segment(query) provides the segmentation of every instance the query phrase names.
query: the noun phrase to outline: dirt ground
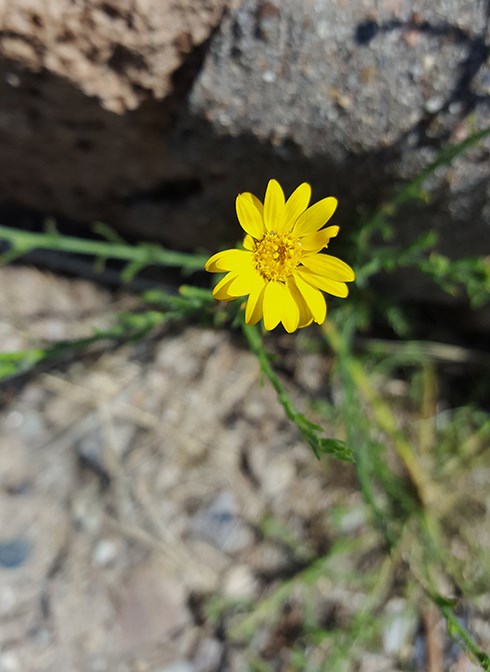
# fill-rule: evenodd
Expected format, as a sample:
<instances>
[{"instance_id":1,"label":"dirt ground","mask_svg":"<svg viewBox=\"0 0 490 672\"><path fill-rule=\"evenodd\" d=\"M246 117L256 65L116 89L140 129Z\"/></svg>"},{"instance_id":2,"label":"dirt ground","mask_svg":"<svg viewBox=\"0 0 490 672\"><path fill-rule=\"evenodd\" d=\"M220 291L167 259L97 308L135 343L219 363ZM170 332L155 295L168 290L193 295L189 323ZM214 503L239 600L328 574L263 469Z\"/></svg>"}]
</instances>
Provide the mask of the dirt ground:
<instances>
[{"instance_id":1,"label":"dirt ground","mask_svg":"<svg viewBox=\"0 0 490 672\"><path fill-rule=\"evenodd\" d=\"M187 325L138 344L98 350L4 385L0 411L0 672L196 672L303 669L291 665L290 649L297 644L301 623L309 616L305 572L340 539L360 546L357 555L340 555L314 585L315 607L323 622L346 623L373 595L362 585L334 578L342 572L368 571L381 562L379 537L365 526L366 514L351 467L334 461L318 464L287 420L269 385L261 385L257 362L230 334ZM32 336L53 339L86 335L94 325L106 325L108 312L128 303L85 281L61 279L36 270L17 267L0 270L0 339L2 351L23 349ZM390 574L376 584L379 596L378 614L385 615L377 641L369 648L352 638L350 669L367 672L428 669L422 633L428 624L442 632L438 616L429 609L420 617L397 591L396 578ZM324 391L327 365L319 354L305 354L294 368L295 393ZM456 648L447 659L453 672L479 670ZM222 605L247 604L255 616L243 619L234 611L224 619ZM289 590L286 607L273 604L281 584ZM310 650L308 669L315 670L316 650ZM487 624L480 622L480 636L490 638ZM252 659L267 660L266 667L253 667ZM268 608L276 615L263 617Z\"/></svg>"}]
</instances>

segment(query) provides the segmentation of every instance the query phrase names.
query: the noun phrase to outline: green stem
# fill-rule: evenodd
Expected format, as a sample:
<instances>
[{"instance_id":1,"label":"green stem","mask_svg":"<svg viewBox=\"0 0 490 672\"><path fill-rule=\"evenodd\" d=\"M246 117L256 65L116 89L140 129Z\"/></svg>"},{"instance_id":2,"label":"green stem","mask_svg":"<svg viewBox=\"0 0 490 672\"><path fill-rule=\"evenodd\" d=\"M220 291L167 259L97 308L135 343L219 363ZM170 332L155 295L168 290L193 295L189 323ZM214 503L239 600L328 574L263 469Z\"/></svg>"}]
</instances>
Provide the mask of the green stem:
<instances>
[{"instance_id":1,"label":"green stem","mask_svg":"<svg viewBox=\"0 0 490 672\"><path fill-rule=\"evenodd\" d=\"M283 407L288 418L293 422L297 419L298 412L289 398L277 375L272 368L268 355L263 346L263 341L256 327L244 324L243 327L243 332L246 338L250 348L257 358L259 362L261 371L264 373L275 390L279 401Z\"/></svg>"},{"instance_id":2,"label":"green stem","mask_svg":"<svg viewBox=\"0 0 490 672\"><path fill-rule=\"evenodd\" d=\"M490 657L478 647L470 634L462 624L448 604L443 602L443 598L436 594L429 595L436 604L446 621L449 632L452 638L460 643L461 647L474 656L478 661L482 668L486 672L490 672Z\"/></svg>"},{"instance_id":3,"label":"green stem","mask_svg":"<svg viewBox=\"0 0 490 672\"><path fill-rule=\"evenodd\" d=\"M46 362L86 348L98 342L106 340L117 341L123 339L128 340L139 340L145 336L154 328L162 324L169 319L171 315L155 311L147 311L147 312L131 316L126 323L123 315L117 324L105 330L97 331L90 336L82 338L62 341L43 347L8 353L0 353L0 381L27 372L42 362Z\"/></svg>"},{"instance_id":4,"label":"green stem","mask_svg":"<svg viewBox=\"0 0 490 672\"><path fill-rule=\"evenodd\" d=\"M358 404L357 391L364 395L373 410L378 427L395 438L395 445L423 501L428 498L427 491L427 483L408 443L400 440L396 425L388 407L377 398L362 367L350 357L350 345L353 324L346 322L341 332L331 323L326 323L322 329L331 347L338 357L344 385L346 423L348 427L349 442L354 447L356 459L356 467L365 501L373 513L377 525L384 537L388 547L392 553L398 541L378 505L368 465L367 454L369 443L367 436L363 436L360 419L356 414ZM471 635L462 625L447 600L430 588L422 578L417 576L412 565L408 563L413 575L426 594L439 609L447 624L449 634L466 652L476 658L485 672L490 672L490 657L480 649Z\"/></svg>"},{"instance_id":5,"label":"green stem","mask_svg":"<svg viewBox=\"0 0 490 672\"><path fill-rule=\"evenodd\" d=\"M3 226L0 226L0 239L11 244L13 249L23 254L35 249L46 249L93 256L99 258L108 258L121 260L136 264L140 268L149 265L158 265L174 267L180 267L187 270L202 270L207 257L168 250L157 244L143 243L134 246L113 241L95 241L82 238L61 235L56 232L36 233Z\"/></svg>"},{"instance_id":6,"label":"green stem","mask_svg":"<svg viewBox=\"0 0 490 672\"><path fill-rule=\"evenodd\" d=\"M412 200L420 195L420 191L425 181L435 173L439 167L447 166L456 158L470 148L476 145L482 140L490 135L490 126L473 134L461 142L447 147L440 151L435 160L432 162L417 175L387 202L383 204L368 218L360 228L359 242L363 247L367 247L374 232L380 228L386 218L392 218L402 204Z\"/></svg>"},{"instance_id":7,"label":"green stem","mask_svg":"<svg viewBox=\"0 0 490 672\"><path fill-rule=\"evenodd\" d=\"M283 407L287 416L297 427L304 439L318 459L324 454L329 454L344 461L353 462L354 458L351 449L342 440L322 436L323 431L321 427L312 422L300 412L296 408L287 393L279 378L273 369L268 355L263 345L263 341L257 328L243 323L242 328L250 348L257 358L261 369L275 390L279 401Z\"/></svg>"},{"instance_id":8,"label":"green stem","mask_svg":"<svg viewBox=\"0 0 490 672\"><path fill-rule=\"evenodd\" d=\"M434 174L438 168L448 165L457 157L468 149L476 145L482 140L490 135L490 127L486 128L471 135L461 142L444 148L438 155L435 160L424 169L390 201L390 206L396 208L413 198L413 193L418 191L428 177Z\"/></svg>"}]
</instances>

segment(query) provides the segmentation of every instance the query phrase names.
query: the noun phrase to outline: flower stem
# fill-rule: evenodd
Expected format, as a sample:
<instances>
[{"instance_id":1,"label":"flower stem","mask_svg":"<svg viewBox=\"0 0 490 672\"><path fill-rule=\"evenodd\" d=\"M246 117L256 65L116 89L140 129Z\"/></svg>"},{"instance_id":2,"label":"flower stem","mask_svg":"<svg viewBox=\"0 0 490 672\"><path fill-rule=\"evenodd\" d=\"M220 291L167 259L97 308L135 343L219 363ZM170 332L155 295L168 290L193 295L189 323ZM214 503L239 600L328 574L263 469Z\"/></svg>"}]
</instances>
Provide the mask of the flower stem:
<instances>
[{"instance_id":1,"label":"flower stem","mask_svg":"<svg viewBox=\"0 0 490 672\"><path fill-rule=\"evenodd\" d=\"M187 270L203 270L206 258L198 255L168 250L157 244L151 243L141 243L137 245L132 245L114 240L108 241L89 240L82 238L61 235L56 231L48 231L41 233L31 232L4 226L0 226L0 240L10 243L11 249L5 254L11 256L21 256L35 249L46 249L78 254L93 256L99 259L115 259L127 261L133 275L144 267L150 265L158 265L170 267L180 267Z\"/></svg>"}]
</instances>

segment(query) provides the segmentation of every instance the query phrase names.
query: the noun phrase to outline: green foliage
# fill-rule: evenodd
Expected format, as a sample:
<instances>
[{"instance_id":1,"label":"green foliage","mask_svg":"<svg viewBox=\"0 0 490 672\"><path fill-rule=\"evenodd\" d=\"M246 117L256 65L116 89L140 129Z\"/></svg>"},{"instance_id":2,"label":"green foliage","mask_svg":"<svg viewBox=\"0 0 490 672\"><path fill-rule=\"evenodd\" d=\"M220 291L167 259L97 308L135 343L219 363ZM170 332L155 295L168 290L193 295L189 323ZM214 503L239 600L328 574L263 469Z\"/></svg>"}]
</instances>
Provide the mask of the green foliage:
<instances>
[{"instance_id":1,"label":"green foliage","mask_svg":"<svg viewBox=\"0 0 490 672\"><path fill-rule=\"evenodd\" d=\"M353 242L357 278L355 283L361 289L367 286L370 278L381 271L388 273L403 268L412 268L421 271L448 293L454 295L464 292L474 307L481 306L490 299L490 257L472 257L453 260L435 250L438 241L435 231L429 231L421 235L410 245L403 247L385 244L395 238L395 230L393 221L401 206L411 201L427 201L428 195L424 186L437 170L450 164L453 160L490 135L490 127L472 135L462 142L446 147L433 162L396 194L389 202L384 204L364 222L359 226ZM380 244L377 240L381 237L384 242Z\"/></svg>"},{"instance_id":2,"label":"green foliage","mask_svg":"<svg viewBox=\"0 0 490 672\"><path fill-rule=\"evenodd\" d=\"M318 458L328 454L341 460L349 462L354 462L352 450L342 440L320 436L323 432L321 427L312 422L297 410L281 381L273 369L268 355L264 347L258 328L243 324L243 331L252 352L257 356L262 373L266 376L276 391L278 399L284 409L287 416L297 427L305 441L311 448L314 454Z\"/></svg>"},{"instance_id":3,"label":"green foliage","mask_svg":"<svg viewBox=\"0 0 490 672\"><path fill-rule=\"evenodd\" d=\"M57 230L53 220L47 220L45 233L30 232L0 225L0 241L9 242L10 248L0 259L0 263L8 263L36 249L42 249L91 256L96 264L96 268L102 270L108 259L120 260L127 263L121 274L122 282L129 282L146 267L153 265L168 267L176 267L189 271L202 270L206 259L194 254L189 254L168 250L158 244L148 243L141 243L137 245L131 245L125 242L107 226L99 223L94 226L95 231L107 239L103 241L97 241L61 235Z\"/></svg>"},{"instance_id":4,"label":"green foliage","mask_svg":"<svg viewBox=\"0 0 490 672\"><path fill-rule=\"evenodd\" d=\"M488 302L490 295L490 256L485 258L465 258L451 261L447 257L432 251L429 257L420 261L420 269L448 293L455 296L464 288L472 306L477 307L481 306Z\"/></svg>"}]
</instances>

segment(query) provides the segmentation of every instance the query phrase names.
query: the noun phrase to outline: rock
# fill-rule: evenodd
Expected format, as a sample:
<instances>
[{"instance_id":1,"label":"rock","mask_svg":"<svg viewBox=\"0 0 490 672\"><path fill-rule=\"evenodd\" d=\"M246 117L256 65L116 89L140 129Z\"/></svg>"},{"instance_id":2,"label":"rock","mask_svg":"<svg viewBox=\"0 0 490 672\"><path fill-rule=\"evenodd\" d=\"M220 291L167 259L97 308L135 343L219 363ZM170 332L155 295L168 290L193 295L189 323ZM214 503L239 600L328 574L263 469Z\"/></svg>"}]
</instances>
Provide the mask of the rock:
<instances>
[{"instance_id":1,"label":"rock","mask_svg":"<svg viewBox=\"0 0 490 672\"><path fill-rule=\"evenodd\" d=\"M393 667L393 661L389 658L385 656L368 652L364 652L360 661L359 662L359 672L399 672L396 668Z\"/></svg>"},{"instance_id":2,"label":"rock","mask_svg":"<svg viewBox=\"0 0 490 672\"><path fill-rule=\"evenodd\" d=\"M26 561L29 556L31 545L29 539L23 537L19 537L14 539L6 541L0 540L0 566L6 568L15 568L21 566Z\"/></svg>"},{"instance_id":3,"label":"rock","mask_svg":"<svg viewBox=\"0 0 490 672\"><path fill-rule=\"evenodd\" d=\"M17 656L13 653L9 652L5 652L0 655L0 672L20 672L21 668L21 664Z\"/></svg>"},{"instance_id":4,"label":"rock","mask_svg":"<svg viewBox=\"0 0 490 672\"><path fill-rule=\"evenodd\" d=\"M366 508L361 504L354 503L353 508L348 508L344 511L339 512L336 522L339 530L346 534L351 534L362 528L362 526L366 524L367 516Z\"/></svg>"},{"instance_id":5,"label":"rock","mask_svg":"<svg viewBox=\"0 0 490 672\"><path fill-rule=\"evenodd\" d=\"M177 661L166 666L162 668L159 668L158 672L196 672L196 668L193 664L187 661L183 660L181 661Z\"/></svg>"},{"instance_id":6,"label":"rock","mask_svg":"<svg viewBox=\"0 0 490 672\"><path fill-rule=\"evenodd\" d=\"M223 651L224 647L222 643L216 639L207 638L201 640L198 645L194 657L195 663L194 661L195 672L214 672L220 669L223 656Z\"/></svg>"},{"instance_id":7,"label":"rock","mask_svg":"<svg viewBox=\"0 0 490 672\"><path fill-rule=\"evenodd\" d=\"M120 646L127 650L132 650L144 644L161 641L184 628L189 624L190 617L186 604L186 595L183 587L175 577L169 576L167 572L156 564L152 566L133 567L130 571L118 601L117 619L121 640Z\"/></svg>"},{"instance_id":8,"label":"rock","mask_svg":"<svg viewBox=\"0 0 490 672\"><path fill-rule=\"evenodd\" d=\"M166 0L122 0L93 0L85 5L63 0L20 0L14 4L8 3L4 6L1 18L3 31L2 50L3 58L20 63L35 73L44 71L74 82L84 95L98 100L104 109L120 114L136 108L149 96L159 101L174 92L173 75L184 63L187 55L206 40L220 16L225 3L221 0L187 0L177 3ZM9 87L22 88L22 77L11 72L6 79Z\"/></svg>"},{"instance_id":9,"label":"rock","mask_svg":"<svg viewBox=\"0 0 490 672\"><path fill-rule=\"evenodd\" d=\"M116 559L120 550L119 545L115 540L107 539L101 539L96 545L93 551L92 558L94 565L102 567L105 567L112 564Z\"/></svg>"},{"instance_id":10,"label":"rock","mask_svg":"<svg viewBox=\"0 0 490 672\"><path fill-rule=\"evenodd\" d=\"M407 179L430 161L438 148L487 124L490 73L485 48L487 21L484 4L466 0L401 0L389 3L325 0L303 3L292 0L188 0L184 2L93 0L84 6L64 0L21 0L5 4L0 15L0 95L4 105L0 117L0 160L3 166L0 200L4 217L15 207L32 208L87 224L100 219L134 236L155 238L181 248L211 248L239 238L232 203L237 192L250 189L261 196L268 178L276 175L288 190L304 179L313 183L315 198L334 193L341 199L336 221L344 226L385 198L399 179ZM405 208L398 221L399 241L404 242L430 227L441 235L441 250L455 256L477 254L490 247L490 234L486 223L490 210L490 141L457 160L450 172L443 169L431 185L432 204ZM426 296L427 287L399 280L399 292Z\"/></svg>"},{"instance_id":11,"label":"rock","mask_svg":"<svg viewBox=\"0 0 490 672\"><path fill-rule=\"evenodd\" d=\"M239 599L248 600L252 599L256 596L258 589L258 584L249 566L241 564L233 567L229 570L223 582L223 592L226 597L232 599Z\"/></svg>"},{"instance_id":12,"label":"rock","mask_svg":"<svg viewBox=\"0 0 490 672\"><path fill-rule=\"evenodd\" d=\"M407 653L411 651L413 641L418 622L418 618L412 606L405 599L395 597L390 599L386 606L387 621L382 633L383 648L386 654L400 658L407 656Z\"/></svg>"},{"instance_id":13,"label":"rock","mask_svg":"<svg viewBox=\"0 0 490 672\"><path fill-rule=\"evenodd\" d=\"M283 545L271 542L266 539L259 544L253 547L250 551L247 558L254 572L259 575L271 576L285 574L291 563L291 559L290 554L284 549Z\"/></svg>"},{"instance_id":14,"label":"rock","mask_svg":"<svg viewBox=\"0 0 490 672\"><path fill-rule=\"evenodd\" d=\"M166 162L168 135L202 60L206 45L224 10L226 0L187 0L177 3L167 0L94 0L80 4L65 0L24 0L14 3L0 1L0 97L2 104L0 119L0 160L9 163L12 169L5 175L0 187L0 202L19 205L86 223L101 219L113 224L120 222L125 230L153 236L165 220L166 201L172 205L194 188L195 180L182 173L173 161ZM153 226L140 228L150 214ZM22 166L21 155L29 159Z\"/></svg>"},{"instance_id":15,"label":"rock","mask_svg":"<svg viewBox=\"0 0 490 672\"><path fill-rule=\"evenodd\" d=\"M224 552L231 554L238 552L251 544L253 540L253 533L241 519L237 500L232 492L225 490L217 495L208 507L199 509L193 517L190 524L190 530L194 536L204 539L208 541Z\"/></svg>"},{"instance_id":16,"label":"rock","mask_svg":"<svg viewBox=\"0 0 490 672\"><path fill-rule=\"evenodd\" d=\"M203 199L208 196L210 210L216 213L214 221L221 219L220 203L212 195L212 175L220 173L220 194L231 198L232 193L249 190L262 196L267 178L275 175L289 190L303 178L313 183L315 197L335 193L341 202L335 220L345 226L388 196L398 182L407 180L433 159L441 147L488 125L488 94L484 94L488 66L484 44L487 27L485 8L467 0L437 0L429 4L404 0L388 3L324 0L316 3L247 1L224 18L191 94L191 114L187 129L194 147L209 138L205 152L206 164L200 172ZM450 170L441 170L430 183L431 203L406 206L396 219L397 241L403 245L429 229L439 234L441 251L451 256L479 255L490 248L490 231L487 224L490 212L490 138L455 162ZM430 284L414 281L412 272L393 283L393 290L403 297L442 300ZM212 135L205 125L199 134L188 130L202 117L212 127ZM212 152L218 142L223 148L220 157Z\"/></svg>"},{"instance_id":17,"label":"rock","mask_svg":"<svg viewBox=\"0 0 490 672\"><path fill-rule=\"evenodd\" d=\"M487 20L484 4L466 0L402 1L387 3L328 0L302 4L292 0L187 0L183 2L93 0L84 6L65 0L21 0L0 5L0 160L3 167L0 188L0 221L18 223L20 216L38 227L39 217L48 214L85 226L102 220L133 238L154 238L174 247L215 249L240 237L233 204L236 194L247 189L262 196L267 180L275 175L288 191L303 180L312 182L315 198L335 193L341 203L335 220L346 228L342 244L348 243L349 225L389 196L398 182L407 180L433 159L440 148L488 125L489 68L485 43ZM406 205L396 219L397 242L403 245L430 229L439 234L439 250L452 257L477 256L490 247L490 160L490 138L454 162L450 170L442 169L430 183L431 203ZM389 291L401 298L447 302L439 290L410 271L389 282ZM486 324L484 317L467 328Z\"/></svg>"}]
</instances>

